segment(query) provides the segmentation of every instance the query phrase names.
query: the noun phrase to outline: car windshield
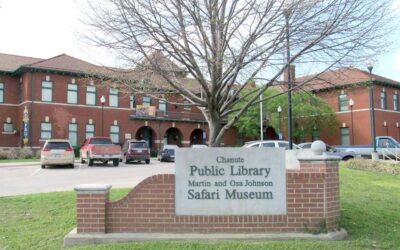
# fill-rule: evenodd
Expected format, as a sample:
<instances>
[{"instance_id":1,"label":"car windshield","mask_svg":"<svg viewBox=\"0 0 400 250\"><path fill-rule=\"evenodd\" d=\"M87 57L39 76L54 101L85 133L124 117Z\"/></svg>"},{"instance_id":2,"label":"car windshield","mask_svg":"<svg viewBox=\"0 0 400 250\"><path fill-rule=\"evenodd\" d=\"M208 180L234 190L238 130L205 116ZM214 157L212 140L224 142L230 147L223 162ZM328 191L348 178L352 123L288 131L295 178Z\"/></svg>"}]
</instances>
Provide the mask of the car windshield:
<instances>
[{"instance_id":1,"label":"car windshield","mask_svg":"<svg viewBox=\"0 0 400 250\"><path fill-rule=\"evenodd\" d=\"M145 142L131 142L131 148L147 148L147 143Z\"/></svg>"},{"instance_id":2,"label":"car windshield","mask_svg":"<svg viewBox=\"0 0 400 250\"><path fill-rule=\"evenodd\" d=\"M55 149L65 149L70 148L70 144L67 142L49 142L46 144L46 148L50 150Z\"/></svg>"},{"instance_id":3,"label":"car windshield","mask_svg":"<svg viewBox=\"0 0 400 250\"><path fill-rule=\"evenodd\" d=\"M93 138L92 140L91 138L90 144L96 144L94 145L105 144L112 144L112 143L111 139L105 138Z\"/></svg>"},{"instance_id":4,"label":"car windshield","mask_svg":"<svg viewBox=\"0 0 400 250\"><path fill-rule=\"evenodd\" d=\"M166 153L170 155L174 155L174 149L172 148L166 148L165 150L165 154Z\"/></svg>"}]
</instances>

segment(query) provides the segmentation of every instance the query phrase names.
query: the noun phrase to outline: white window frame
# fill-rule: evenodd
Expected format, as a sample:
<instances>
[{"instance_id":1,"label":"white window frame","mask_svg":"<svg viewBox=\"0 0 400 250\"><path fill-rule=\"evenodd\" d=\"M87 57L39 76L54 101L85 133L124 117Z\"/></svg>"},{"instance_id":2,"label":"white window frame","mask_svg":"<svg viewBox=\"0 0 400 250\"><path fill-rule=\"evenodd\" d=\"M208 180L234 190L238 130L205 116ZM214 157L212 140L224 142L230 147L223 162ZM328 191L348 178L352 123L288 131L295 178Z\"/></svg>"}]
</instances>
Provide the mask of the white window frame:
<instances>
[{"instance_id":1,"label":"white window frame","mask_svg":"<svg viewBox=\"0 0 400 250\"><path fill-rule=\"evenodd\" d=\"M118 107L119 105L119 90L115 88L110 88L109 91L109 106L112 107Z\"/></svg>"},{"instance_id":2,"label":"white window frame","mask_svg":"<svg viewBox=\"0 0 400 250\"><path fill-rule=\"evenodd\" d=\"M52 102L53 100L53 82L51 81L42 81L41 88L41 101L46 102ZM49 93L49 95L46 95L46 93Z\"/></svg>"},{"instance_id":3,"label":"white window frame","mask_svg":"<svg viewBox=\"0 0 400 250\"><path fill-rule=\"evenodd\" d=\"M85 129L85 138L88 139L86 138L91 137L95 136L95 124L86 124ZM88 127L93 127L93 131L89 130L88 131Z\"/></svg>"},{"instance_id":4,"label":"white window frame","mask_svg":"<svg viewBox=\"0 0 400 250\"><path fill-rule=\"evenodd\" d=\"M50 122L41 122L40 127L40 139L42 140L51 139L52 137L52 123ZM43 137L43 133L50 133L50 137ZM50 127L50 129L43 129L43 125L49 125Z\"/></svg>"},{"instance_id":5,"label":"white window frame","mask_svg":"<svg viewBox=\"0 0 400 250\"><path fill-rule=\"evenodd\" d=\"M67 88L67 103L73 104L77 104L78 102L78 85L76 84L68 83Z\"/></svg>"},{"instance_id":6,"label":"white window frame","mask_svg":"<svg viewBox=\"0 0 400 250\"><path fill-rule=\"evenodd\" d=\"M86 105L95 106L97 102L97 90L95 86L87 86L86 89ZM92 100L92 102L89 102L89 100ZM92 98L94 99L91 99Z\"/></svg>"},{"instance_id":7,"label":"white window frame","mask_svg":"<svg viewBox=\"0 0 400 250\"><path fill-rule=\"evenodd\" d=\"M76 147L78 144L78 124L76 123L69 123L68 126L68 135L69 141L72 147ZM75 129L71 129L71 125L75 126ZM75 139L75 143L72 142L74 142L73 139ZM74 138L71 137L74 136Z\"/></svg>"},{"instance_id":8,"label":"white window frame","mask_svg":"<svg viewBox=\"0 0 400 250\"><path fill-rule=\"evenodd\" d=\"M111 138L113 143L119 143L120 127L119 125L111 125L110 128L110 138ZM113 130L116 129L115 131Z\"/></svg>"}]
</instances>

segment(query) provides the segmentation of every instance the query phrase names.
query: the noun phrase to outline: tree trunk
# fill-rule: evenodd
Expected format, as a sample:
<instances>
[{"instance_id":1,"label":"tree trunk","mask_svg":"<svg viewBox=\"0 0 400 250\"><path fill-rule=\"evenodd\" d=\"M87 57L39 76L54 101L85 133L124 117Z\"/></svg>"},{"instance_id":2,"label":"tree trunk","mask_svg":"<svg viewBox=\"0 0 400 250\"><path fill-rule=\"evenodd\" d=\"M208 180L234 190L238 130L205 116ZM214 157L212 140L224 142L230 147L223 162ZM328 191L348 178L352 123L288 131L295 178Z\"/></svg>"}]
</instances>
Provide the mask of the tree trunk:
<instances>
[{"instance_id":1,"label":"tree trunk","mask_svg":"<svg viewBox=\"0 0 400 250\"><path fill-rule=\"evenodd\" d=\"M212 147L219 147L221 143L223 138L223 134L221 134L223 126L222 125L222 119L218 113L216 112L211 113L211 111L208 115L209 135L209 146Z\"/></svg>"}]
</instances>

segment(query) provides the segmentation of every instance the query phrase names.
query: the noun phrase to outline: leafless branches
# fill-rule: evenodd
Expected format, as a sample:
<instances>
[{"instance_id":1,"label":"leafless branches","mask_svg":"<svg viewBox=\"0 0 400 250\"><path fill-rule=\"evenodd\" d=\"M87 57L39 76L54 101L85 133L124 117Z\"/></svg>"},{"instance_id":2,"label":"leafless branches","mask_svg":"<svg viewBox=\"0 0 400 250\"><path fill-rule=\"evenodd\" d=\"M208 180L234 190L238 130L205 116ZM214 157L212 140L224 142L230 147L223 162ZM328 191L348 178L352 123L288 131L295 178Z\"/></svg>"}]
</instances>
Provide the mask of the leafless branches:
<instances>
[{"instance_id":1,"label":"leafless branches","mask_svg":"<svg viewBox=\"0 0 400 250\"><path fill-rule=\"evenodd\" d=\"M94 32L87 37L97 45L105 47L132 65L135 70L146 61L146 69L156 73L175 90L181 94L193 104L201 108L210 126L210 145L218 145L225 130L232 126L239 117L259 98L257 94L240 108L233 108L242 98L241 93L252 79L262 79L258 95L275 83L285 70L287 63L283 54L288 47L285 41L288 27L290 36L291 63L296 63L297 67L316 67L322 71L334 65L362 59L378 53L384 48L386 35L391 28L391 0L229 0L114 0L98 1L94 0L89 2L88 23ZM197 88L187 88L181 74L183 68L191 78L196 79ZM222 127L221 119L232 113L236 115ZM168 61L153 56L156 50L161 52ZM201 89L203 96L197 95Z\"/></svg>"}]
</instances>

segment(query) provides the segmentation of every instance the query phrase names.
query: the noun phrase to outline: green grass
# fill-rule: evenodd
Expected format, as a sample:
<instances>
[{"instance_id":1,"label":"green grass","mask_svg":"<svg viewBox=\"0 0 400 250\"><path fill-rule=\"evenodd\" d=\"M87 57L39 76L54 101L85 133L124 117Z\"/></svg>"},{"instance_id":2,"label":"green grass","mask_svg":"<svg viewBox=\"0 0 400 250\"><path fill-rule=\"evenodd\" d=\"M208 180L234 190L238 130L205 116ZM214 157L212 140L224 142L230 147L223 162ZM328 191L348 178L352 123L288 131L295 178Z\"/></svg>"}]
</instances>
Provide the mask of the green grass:
<instances>
[{"instance_id":1,"label":"green grass","mask_svg":"<svg viewBox=\"0 0 400 250\"><path fill-rule=\"evenodd\" d=\"M349 232L350 236L349 240L337 242L311 241L238 241L209 242L201 241L161 241L89 246L79 247L73 249L222 249L338 249L400 249L400 177L384 173L376 173L342 167L340 171L341 181L341 199L342 215L341 226ZM0 198L0 249L62 249L63 238L69 231L75 227L75 194L71 192L54 193L8 197ZM112 190L111 198L116 199L126 194L128 189Z\"/></svg>"},{"instance_id":2,"label":"green grass","mask_svg":"<svg viewBox=\"0 0 400 250\"><path fill-rule=\"evenodd\" d=\"M28 159L0 159L0 163L16 163L33 162L38 162L41 160L38 158L32 158Z\"/></svg>"}]
</instances>

